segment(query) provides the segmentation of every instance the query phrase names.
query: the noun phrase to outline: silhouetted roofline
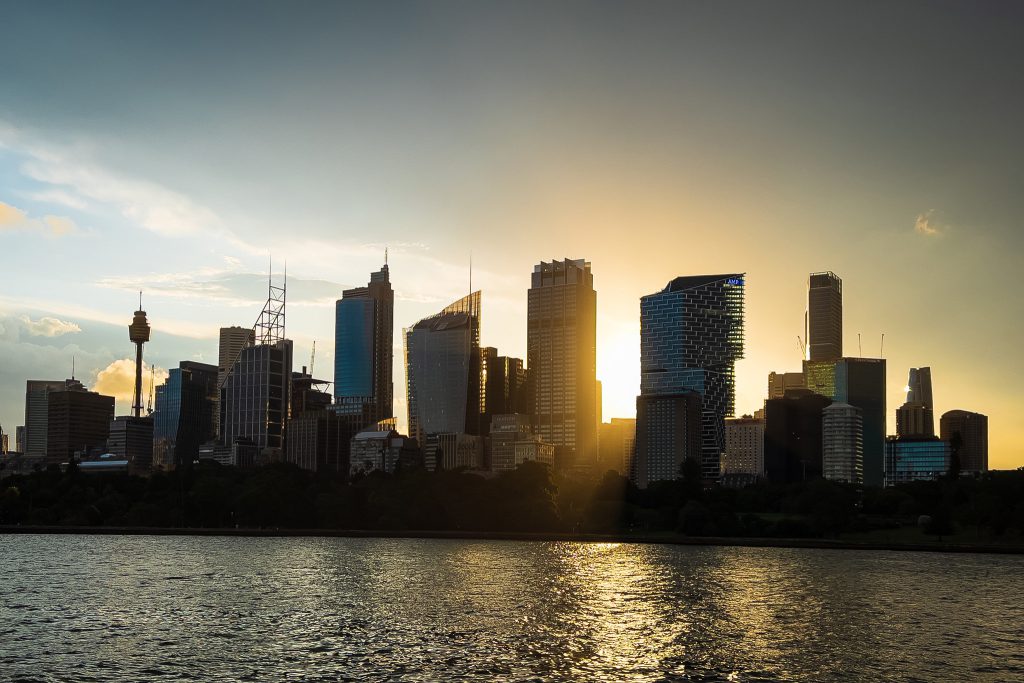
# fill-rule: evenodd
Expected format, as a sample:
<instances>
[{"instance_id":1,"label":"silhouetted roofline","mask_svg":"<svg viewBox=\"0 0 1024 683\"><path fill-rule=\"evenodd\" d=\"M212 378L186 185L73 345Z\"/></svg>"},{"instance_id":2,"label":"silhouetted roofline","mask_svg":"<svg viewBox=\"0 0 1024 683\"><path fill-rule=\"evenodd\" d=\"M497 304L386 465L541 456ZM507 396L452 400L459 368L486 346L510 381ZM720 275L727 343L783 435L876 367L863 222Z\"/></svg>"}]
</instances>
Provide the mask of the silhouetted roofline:
<instances>
[{"instance_id":1,"label":"silhouetted roofline","mask_svg":"<svg viewBox=\"0 0 1024 683\"><path fill-rule=\"evenodd\" d=\"M730 274L705 275L695 276L681 276L674 279L668 283L663 291L670 292L683 291L725 280L739 280L741 285L745 277L745 273L734 273Z\"/></svg>"}]
</instances>

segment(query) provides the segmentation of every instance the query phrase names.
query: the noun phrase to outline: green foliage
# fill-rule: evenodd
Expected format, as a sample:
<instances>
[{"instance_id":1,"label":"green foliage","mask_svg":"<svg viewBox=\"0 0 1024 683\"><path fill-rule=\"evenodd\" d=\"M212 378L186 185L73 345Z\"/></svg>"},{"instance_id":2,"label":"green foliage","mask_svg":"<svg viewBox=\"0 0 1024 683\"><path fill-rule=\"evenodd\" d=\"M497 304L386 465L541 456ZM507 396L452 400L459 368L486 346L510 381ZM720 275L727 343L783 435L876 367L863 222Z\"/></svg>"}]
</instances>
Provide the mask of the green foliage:
<instances>
[{"instance_id":1,"label":"green foliage","mask_svg":"<svg viewBox=\"0 0 1024 683\"><path fill-rule=\"evenodd\" d=\"M660 532L690 536L821 537L915 526L919 514L931 519L927 527L914 533L940 538L967 528L992 536L1024 534L1024 472L991 472L979 478L948 478L935 482L918 482L893 489L867 489L821 480L782 485L762 482L739 490L703 485L694 472L684 472L677 481L658 482L643 491L615 472L589 475L553 473L544 465L528 462L514 471L490 478L464 470L429 472L411 467L392 475L376 472L348 481L342 476L312 473L284 463L246 470L204 463L184 471L154 474L151 478L50 469L4 479L0 485L0 524L225 528L568 532L622 534Z\"/></svg>"}]
</instances>

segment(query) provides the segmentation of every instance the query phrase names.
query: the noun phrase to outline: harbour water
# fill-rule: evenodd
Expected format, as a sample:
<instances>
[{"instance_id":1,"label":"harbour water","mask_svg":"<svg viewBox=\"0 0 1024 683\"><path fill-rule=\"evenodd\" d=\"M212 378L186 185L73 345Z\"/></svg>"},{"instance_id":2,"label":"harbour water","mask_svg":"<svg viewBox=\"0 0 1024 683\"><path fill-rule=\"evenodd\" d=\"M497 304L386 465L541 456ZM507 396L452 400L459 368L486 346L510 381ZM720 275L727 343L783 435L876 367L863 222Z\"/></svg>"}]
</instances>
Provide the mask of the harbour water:
<instances>
[{"instance_id":1,"label":"harbour water","mask_svg":"<svg viewBox=\"0 0 1024 683\"><path fill-rule=\"evenodd\" d=\"M0 535L0 681L335 681L339 680L668 681L1001 681L1024 680L1024 557L906 552L467 540L47 535Z\"/></svg>"}]
</instances>

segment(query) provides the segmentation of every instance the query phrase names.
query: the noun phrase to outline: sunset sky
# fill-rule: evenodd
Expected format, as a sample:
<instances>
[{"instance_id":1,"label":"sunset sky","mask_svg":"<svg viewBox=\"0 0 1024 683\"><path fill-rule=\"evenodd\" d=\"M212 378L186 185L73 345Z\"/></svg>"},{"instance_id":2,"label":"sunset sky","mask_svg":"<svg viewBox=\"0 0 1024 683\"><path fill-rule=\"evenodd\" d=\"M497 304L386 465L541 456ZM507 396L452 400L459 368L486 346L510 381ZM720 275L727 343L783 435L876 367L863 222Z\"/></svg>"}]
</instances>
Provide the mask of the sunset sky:
<instances>
[{"instance_id":1,"label":"sunset sky","mask_svg":"<svg viewBox=\"0 0 1024 683\"><path fill-rule=\"evenodd\" d=\"M25 379L64 379L75 359L79 379L119 396L118 412L127 413L130 387L128 326L141 288L154 332L145 357L163 371L188 358L215 363L218 326L253 324L266 296L267 255L288 272L288 335L296 341L296 367L307 363L316 339L316 375L333 379L333 305L343 288L365 284L388 250L396 301L396 411L406 421L400 330L468 292L471 253L474 287L483 290L483 343L511 355L526 355L526 294L533 264L545 259L585 258L592 262L598 296L598 377L604 382L604 418L633 415L639 384L639 299L681 274L747 272L747 358L738 365L738 412L754 412L765 396L768 371L799 370L807 273L830 269L844 279L846 355L877 356L884 332L890 432L910 366L932 366L937 414L958 407L990 415L991 468L1024 466L1024 303L1024 40L1024 6L1019 3L648 2L118 3L0 2L0 424L7 433L23 422Z\"/></svg>"}]
</instances>

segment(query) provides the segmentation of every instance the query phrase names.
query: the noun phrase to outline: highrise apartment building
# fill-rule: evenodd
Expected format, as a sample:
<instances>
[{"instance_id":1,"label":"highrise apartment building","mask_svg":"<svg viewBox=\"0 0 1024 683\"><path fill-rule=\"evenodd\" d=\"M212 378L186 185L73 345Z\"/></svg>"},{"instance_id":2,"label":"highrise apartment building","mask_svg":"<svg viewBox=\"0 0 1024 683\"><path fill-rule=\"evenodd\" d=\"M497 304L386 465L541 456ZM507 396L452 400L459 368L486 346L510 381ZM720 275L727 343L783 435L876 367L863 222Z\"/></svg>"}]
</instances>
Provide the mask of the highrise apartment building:
<instances>
[{"instance_id":1,"label":"highrise apartment building","mask_svg":"<svg viewBox=\"0 0 1024 683\"><path fill-rule=\"evenodd\" d=\"M744 333L744 273L677 277L661 291L641 298L641 394L638 399L637 458L639 471L646 471L649 481L679 476L678 464L687 458L699 458L701 476L709 481L719 479L720 460L725 448L725 418L733 415L735 400L735 362L743 357ZM664 430L649 428L646 419L664 420L669 405L657 398L695 392L700 398L700 453L684 453L677 450L687 441L669 435ZM674 401L674 409L688 409L686 402ZM675 445L670 449L659 439L671 438Z\"/></svg>"},{"instance_id":2,"label":"highrise apartment building","mask_svg":"<svg viewBox=\"0 0 1024 683\"><path fill-rule=\"evenodd\" d=\"M822 410L822 474L825 479L848 483L858 484L863 482L863 432L862 411L854 406L844 403L834 403Z\"/></svg>"},{"instance_id":3,"label":"highrise apartment building","mask_svg":"<svg viewBox=\"0 0 1024 683\"><path fill-rule=\"evenodd\" d=\"M393 417L393 327L394 293L390 283L388 265L384 264L380 271L371 273L368 286L344 290L341 298L336 302L335 325L334 393L337 413L347 418L355 432Z\"/></svg>"},{"instance_id":4,"label":"highrise apartment building","mask_svg":"<svg viewBox=\"0 0 1024 683\"><path fill-rule=\"evenodd\" d=\"M805 319L805 337L807 348L807 359L813 361L835 360L843 357L843 329L842 280L832 272L811 273L808 280L807 309Z\"/></svg>"},{"instance_id":5,"label":"highrise apartment building","mask_svg":"<svg viewBox=\"0 0 1024 683\"><path fill-rule=\"evenodd\" d=\"M596 292L590 263L582 259L542 262L534 267L528 298L527 363L533 394L533 414L536 431L543 441L556 446L556 467L585 469L596 466L598 420L596 362Z\"/></svg>"}]
</instances>

